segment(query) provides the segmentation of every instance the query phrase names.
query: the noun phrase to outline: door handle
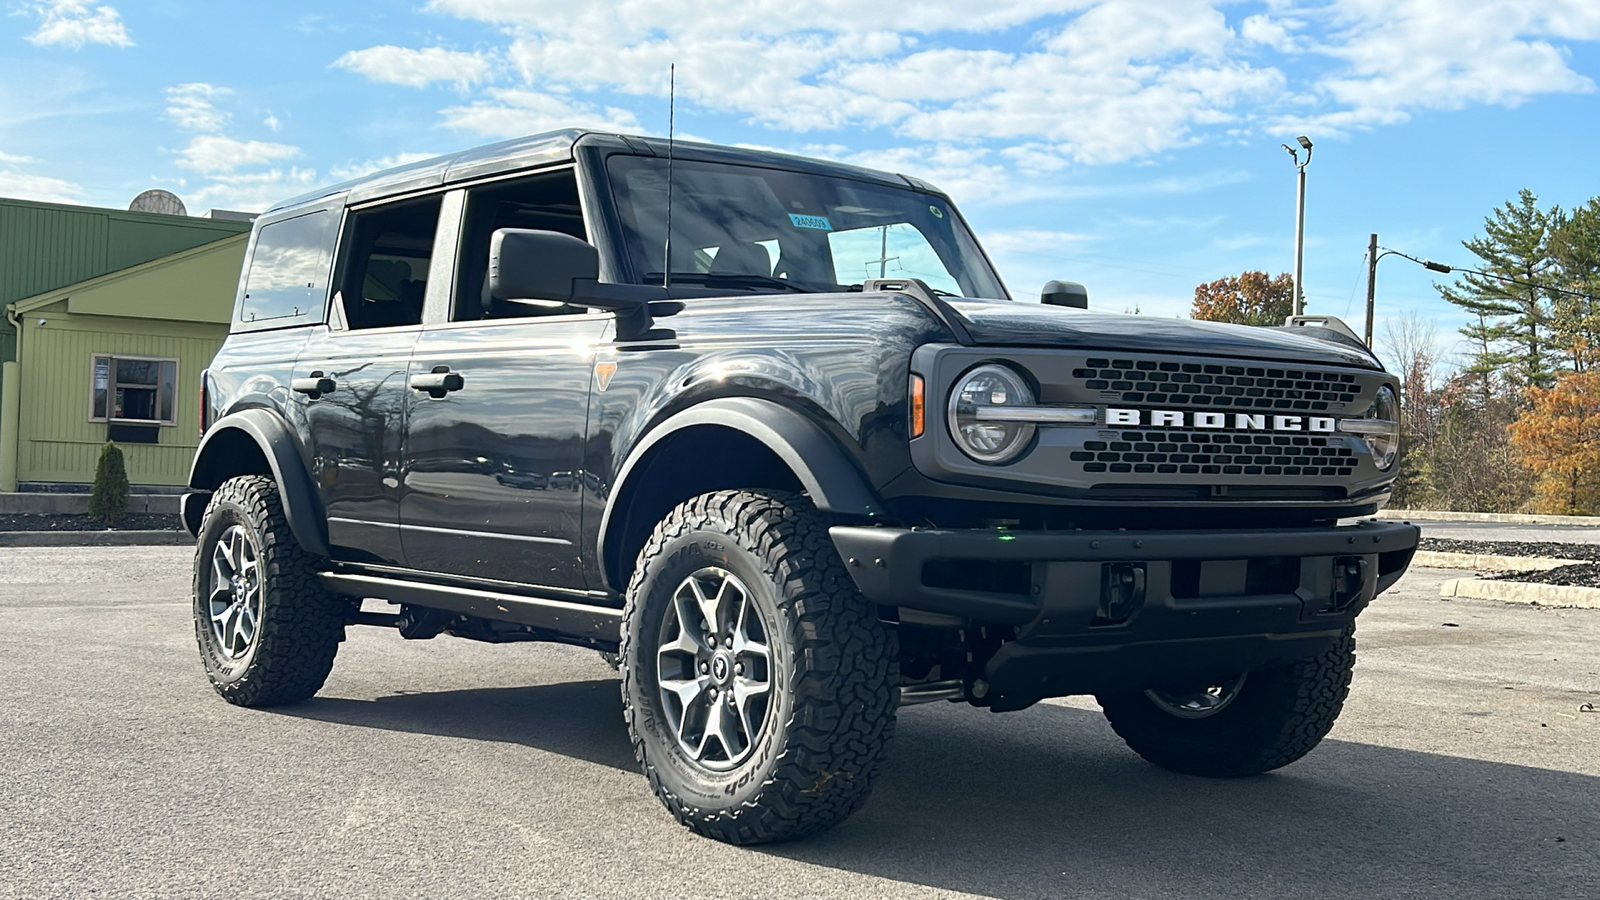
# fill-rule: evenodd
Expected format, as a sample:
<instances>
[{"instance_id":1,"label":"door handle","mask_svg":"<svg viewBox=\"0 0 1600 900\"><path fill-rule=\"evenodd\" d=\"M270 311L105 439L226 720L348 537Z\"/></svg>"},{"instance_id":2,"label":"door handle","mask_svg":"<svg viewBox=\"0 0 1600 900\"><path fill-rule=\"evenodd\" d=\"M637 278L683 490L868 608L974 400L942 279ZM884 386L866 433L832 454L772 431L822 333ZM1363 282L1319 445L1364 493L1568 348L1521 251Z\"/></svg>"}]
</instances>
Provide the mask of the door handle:
<instances>
[{"instance_id":1,"label":"door handle","mask_svg":"<svg viewBox=\"0 0 1600 900\"><path fill-rule=\"evenodd\" d=\"M309 377L291 379L291 387L293 391L307 395L311 399L318 399L322 395L335 392L337 388L337 383L332 377L326 377L322 371L313 371Z\"/></svg>"},{"instance_id":2,"label":"door handle","mask_svg":"<svg viewBox=\"0 0 1600 900\"><path fill-rule=\"evenodd\" d=\"M414 390L428 393L433 399L443 399L447 393L459 390L464 387L464 380L461 374L450 372L449 366L437 366L429 373L411 375L408 380L409 386Z\"/></svg>"}]
</instances>

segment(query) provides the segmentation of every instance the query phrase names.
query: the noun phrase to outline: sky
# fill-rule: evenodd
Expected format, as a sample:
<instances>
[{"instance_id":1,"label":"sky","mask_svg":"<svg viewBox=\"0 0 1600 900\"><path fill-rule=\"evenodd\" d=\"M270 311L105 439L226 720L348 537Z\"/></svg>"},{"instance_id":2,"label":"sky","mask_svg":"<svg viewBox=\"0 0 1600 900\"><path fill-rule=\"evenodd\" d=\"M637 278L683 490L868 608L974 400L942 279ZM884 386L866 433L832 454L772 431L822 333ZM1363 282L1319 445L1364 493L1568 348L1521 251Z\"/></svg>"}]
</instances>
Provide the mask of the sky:
<instances>
[{"instance_id":1,"label":"sky","mask_svg":"<svg viewBox=\"0 0 1600 900\"><path fill-rule=\"evenodd\" d=\"M1279 273L1293 269L1296 171L1283 145L1304 134L1315 143L1308 174L1304 283L1309 313L1338 315L1362 330L1368 233L1379 233L1381 247L1457 265L1473 264L1460 242L1482 232L1484 217L1527 187L1547 206L1573 207L1600 193L1600 0L984 0L861 3L850 0L441 0L225 4L195 0L0 0L0 196L122 208L149 187L174 191L195 214L210 208L258 211L283 198L388 166L544 130L576 126L654 135L667 133L669 65L677 64L677 136L819 156L922 177L949 192L1019 298L1031 301L1049 278L1084 282L1094 309L1184 316L1198 284L1251 269ZM1436 294L1428 271L1394 255L1378 264L1378 335L1394 317L1421 316L1451 353L1464 317Z\"/></svg>"}]
</instances>

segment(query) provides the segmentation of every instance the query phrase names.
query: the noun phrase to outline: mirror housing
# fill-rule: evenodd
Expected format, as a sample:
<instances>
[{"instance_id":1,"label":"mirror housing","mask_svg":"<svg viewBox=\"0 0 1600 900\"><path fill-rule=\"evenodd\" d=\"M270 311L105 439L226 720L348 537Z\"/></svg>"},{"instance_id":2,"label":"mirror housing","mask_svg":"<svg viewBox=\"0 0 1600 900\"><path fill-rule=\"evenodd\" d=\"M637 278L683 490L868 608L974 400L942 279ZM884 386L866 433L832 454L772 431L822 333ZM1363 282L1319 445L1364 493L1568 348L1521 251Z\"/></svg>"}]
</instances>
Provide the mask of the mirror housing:
<instances>
[{"instance_id":1,"label":"mirror housing","mask_svg":"<svg viewBox=\"0 0 1600 900\"><path fill-rule=\"evenodd\" d=\"M575 237L553 231L501 228L492 233L489 252L488 291L493 300L506 301L536 300L557 303L572 303L577 295L580 281L597 282L599 274L599 254L595 247Z\"/></svg>"},{"instance_id":2,"label":"mirror housing","mask_svg":"<svg viewBox=\"0 0 1600 900\"><path fill-rule=\"evenodd\" d=\"M550 307L565 304L606 310L616 313L617 341L666 340L675 337L671 331L653 328L650 290L634 286L599 283L599 252L593 245L564 233L542 230L503 228L493 231L490 243L486 291L491 300ZM677 309L663 309L669 315Z\"/></svg>"},{"instance_id":3,"label":"mirror housing","mask_svg":"<svg viewBox=\"0 0 1600 900\"><path fill-rule=\"evenodd\" d=\"M1087 290L1081 283L1053 280L1044 285L1041 295L1042 304L1082 309L1088 309L1088 297Z\"/></svg>"}]
</instances>

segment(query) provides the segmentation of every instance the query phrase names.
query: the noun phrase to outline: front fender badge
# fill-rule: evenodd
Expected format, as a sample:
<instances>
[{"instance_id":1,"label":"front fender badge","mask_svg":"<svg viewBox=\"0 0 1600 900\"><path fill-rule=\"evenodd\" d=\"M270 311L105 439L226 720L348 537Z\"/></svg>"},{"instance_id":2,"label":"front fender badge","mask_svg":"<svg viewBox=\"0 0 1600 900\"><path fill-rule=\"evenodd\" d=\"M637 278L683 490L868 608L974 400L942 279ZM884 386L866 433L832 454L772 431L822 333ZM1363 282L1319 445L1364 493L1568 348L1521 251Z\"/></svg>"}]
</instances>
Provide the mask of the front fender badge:
<instances>
[{"instance_id":1,"label":"front fender badge","mask_svg":"<svg viewBox=\"0 0 1600 900\"><path fill-rule=\"evenodd\" d=\"M600 392L605 392L607 389L611 380L617 369L617 363L613 361L598 362L595 366L595 373L597 381L597 385Z\"/></svg>"}]
</instances>

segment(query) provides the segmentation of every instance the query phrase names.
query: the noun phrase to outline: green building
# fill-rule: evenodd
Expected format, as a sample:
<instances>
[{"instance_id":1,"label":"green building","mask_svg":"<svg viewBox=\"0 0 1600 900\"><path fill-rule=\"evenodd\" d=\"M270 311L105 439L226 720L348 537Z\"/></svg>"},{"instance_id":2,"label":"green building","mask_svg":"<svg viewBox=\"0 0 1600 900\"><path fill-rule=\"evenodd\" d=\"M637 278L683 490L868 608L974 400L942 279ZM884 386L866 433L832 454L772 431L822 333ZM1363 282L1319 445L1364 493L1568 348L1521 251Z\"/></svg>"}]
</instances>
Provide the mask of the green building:
<instances>
[{"instance_id":1,"label":"green building","mask_svg":"<svg viewBox=\"0 0 1600 900\"><path fill-rule=\"evenodd\" d=\"M0 307L6 312L0 335L0 491L66 489L91 482L100 446L110 437L124 449L131 482L150 486L183 484L198 436L198 378L226 336L251 223L243 221L58 205L0 198Z\"/></svg>"}]
</instances>

